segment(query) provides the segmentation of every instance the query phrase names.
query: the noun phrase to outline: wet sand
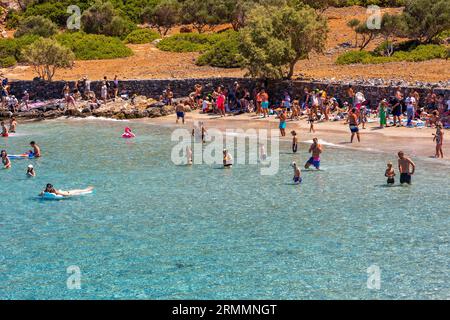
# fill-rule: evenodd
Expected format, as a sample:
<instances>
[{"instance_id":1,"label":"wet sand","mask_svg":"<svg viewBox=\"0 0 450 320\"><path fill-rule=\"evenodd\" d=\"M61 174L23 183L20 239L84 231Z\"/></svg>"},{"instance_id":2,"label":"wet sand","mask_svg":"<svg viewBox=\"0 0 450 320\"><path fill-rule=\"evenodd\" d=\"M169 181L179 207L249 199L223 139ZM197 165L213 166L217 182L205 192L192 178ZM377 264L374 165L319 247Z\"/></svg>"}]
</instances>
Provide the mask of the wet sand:
<instances>
[{"instance_id":1,"label":"wet sand","mask_svg":"<svg viewBox=\"0 0 450 320\"><path fill-rule=\"evenodd\" d=\"M429 158L434 161L450 164L450 144L447 142L450 135L449 130L445 130L443 151L445 159L434 159L435 149L435 144L433 141L434 128L419 128L391 127L380 129L377 122L368 123L365 130L360 127L361 142L359 144L355 136L354 143L350 143L350 133L348 125L341 121L315 123L315 133L309 133L309 123L304 119L297 121L292 121L288 120L286 132L287 136L283 140L289 141L293 140L289 132L295 129L298 135L299 142L307 142L316 137L332 146L371 152L380 152L391 153L394 160L398 151L402 150L408 155L412 157L418 156L419 157ZM184 127L191 129L195 121L204 121L206 129L215 128L223 130L228 129L278 129L279 120L272 116L267 119L260 118L253 114L245 114L223 118L217 115L202 114L197 111L186 114L186 123ZM176 126L176 115L171 115L166 117L138 120L139 121L165 125ZM178 126L183 127L180 123Z\"/></svg>"}]
</instances>

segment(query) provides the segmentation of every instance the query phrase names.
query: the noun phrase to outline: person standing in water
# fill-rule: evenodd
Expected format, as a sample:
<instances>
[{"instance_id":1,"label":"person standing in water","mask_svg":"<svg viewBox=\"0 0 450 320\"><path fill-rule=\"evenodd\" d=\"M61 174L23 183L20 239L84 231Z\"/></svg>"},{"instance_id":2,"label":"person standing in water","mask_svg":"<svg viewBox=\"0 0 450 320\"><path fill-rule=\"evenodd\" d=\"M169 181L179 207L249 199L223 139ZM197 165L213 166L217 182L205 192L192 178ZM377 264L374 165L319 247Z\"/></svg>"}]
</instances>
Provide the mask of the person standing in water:
<instances>
[{"instance_id":1,"label":"person standing in water","mask_svg":"<svg viewBox=\"0 0 450 320\"><path fill-rule=\"evenodd\" d=\"M297 134L295 130L291 131L291 133L293 137L292 145L292 149L293 153L297 153L298 149L298 143Z\"/></svg>"},{"instance_id":2,"label":"person standing in water","mask_svg":"<svg viewBox=\"0 0 450 320\"><path fill-rule=\"evenodd\" d=\"M308 168L312 165L318 170L320 170L320 156L323 151L322 145L320 144L319 143L317 138L313 138L313 143L310 148L308 152L312 153L312 157L307 161L305 165L305 169L310 169Z\"/></svg>"},{"instance_id":3,"label":"person standing in water","mask_svg":"<svg viewBox=\"0 0 450 320\"><path fill-rule=\"evenodd\" d=\"M176 122L178 125L179 119L182 119L182 123L185 124L185 109L183 105L184 104L178 103L176 107L176 114L177 118Z\"/></svg>"},{"instance_id":4,"label":"person standing in water","mask_svg":"<svg viewBox=\"0 0 450 320\"><path fill-rule=\"evenodd\" d=\"M356 108L352 108L351 111L348 116L348 120L351 133L351 143L353 143L353 140L356 133L356 135L359 143L360 141L360 137L358 123L358 117L356 113Z\"/></svg>"},{"instance_id":5,"label":"person standing in water","mask_svg":"<svg viewBox=\"0 0 450 320\"><path fill-rule=\"evenodd\" d=\"M390 161L387 165L387 168L385 172L385 177L387 177L387 184L389 185L393 185L395 183L395 179L394 177L396 176L395 171L393 168L393 165Z\"/></svg>"},{"instance_id":6,"label":"person standing in water","mask_svg":"<svg viewBox=\"0 0 450 320\"><path fill-rule=\"evenodd\" d=\"M29 151L35 156L33 157L37 158L41 157L41 151L39 146L33 141L32 142L31 140L30 145L33 149L33 151Z\"/></svg>"},{"instance_id":7,"label":"person standing in water","mask_svg":"<svg viewBox=\"0 0 450 320\"><path fill-rule=\"evenodd\" d=\"M433 141L437 142L436 143L436 149L435 158L440 158L438 157L444 158L442 147L443 145L444 132L442 129L442 123L438 122L436 125L436 132L434 135Z\"/></svg>"},{"instance_id":8,"label":"person standing in water","mask_svg":"<svg viewBox=\"0 0 450 320\"><path fill-rule=\"evenodd\" d=\"M10 121L10 123L9 132L14 133L16 132L17 122L15 118L13 116Z\"/></svg>"},{"instance_id":9,"label":"person standing in water","mask_svg":"<svg viewBox=\"0 0 450 320\"><path fill-rule=\"evenodd\" d=\"M2 150L0 154L2 161L2 163L5 169L10 169L11 167L11 162L5 150Z\"/></svg>"},{"instance_id":10,"label":"person standing in water","mask_svg":"<svg viewBox=\"0 0 450 320\"><path fill-rule=\"evenodd\" d=\"M301 171L300 169L294 161L291 165L293 167L294 171L294 175L293 179L295 185L296 184L298 185L302 183Z\"/></svg>"},{"instance_id":11,"label":"person standing in water","mask_svg":"<svg viewBox=\"0 0 450 320\"><path fill-rule=\"evenodd\" d=\"M1 135L3 137L9 137L9 131L4 122L2 121L0 124L2 130Z\"/></svg>"},{"instance_id":12,"label":"person standing in water","mask_svg":"<svg viewBox=\"0 0 450 320\"><path fill-rule=\"evenodd\" d=\"M190 146L186 146L186 151L187 165L191 165L193 164L193 160L192 157L193 153Z\"/></svg>"},{"instance_id":13,"label":"person standing in water","mask_svg":"<svg viewBox=\"0 0 450 320\"><path fill-rule=\"evenodd\" d=\"M30 177L35 177L36 175L36 173L34 169L33 165L29 164L31 165L28 165L27 172L27 176Z\"/></svg>"},{"instance_id":14,"label":"person standing in water","mask_svg":"<svg viewBox=\"0 0 450 320\"><path fill-rule=\"evenodd\" d=\"M224 168L231 168L233 164L233 159L231 155L226 148L225 150L224 148L223 153L223 164Z\"/></svg>"},{"instance_id":15,"label":"person standing in water","mask_svg":"<svg viewBox=\"0 0 450 320\"><path fill-rule=\"evenodd\" d=\"M401 184L408 183L406 184L411 184L411 176L415 173L415 169L416 167L413 161L405 156L403 151L401 151L397 153L399 158L398 161L398 166L400 174L400 182Z\"/></svg>"}]
</instances>

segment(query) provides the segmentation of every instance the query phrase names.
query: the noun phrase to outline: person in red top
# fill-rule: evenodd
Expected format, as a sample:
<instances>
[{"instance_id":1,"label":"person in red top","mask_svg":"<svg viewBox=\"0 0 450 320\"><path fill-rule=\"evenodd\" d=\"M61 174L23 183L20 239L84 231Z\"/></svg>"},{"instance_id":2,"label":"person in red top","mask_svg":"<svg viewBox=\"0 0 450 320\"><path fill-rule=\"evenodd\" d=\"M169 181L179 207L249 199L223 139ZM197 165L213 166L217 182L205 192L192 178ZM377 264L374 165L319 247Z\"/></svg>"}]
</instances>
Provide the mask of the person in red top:
<instances>
[{"instance_id":1,"label":"person in red top","mask_svg":"<svg viewBox=\"0 0 450 320\"><path fill-rule=\"evenodd\" d=\"M221 116L221 117L225 117L225 95L224 95L222 90L220 90L217 97L216 101L217 107Z\"/></svg>"}]
</instances>

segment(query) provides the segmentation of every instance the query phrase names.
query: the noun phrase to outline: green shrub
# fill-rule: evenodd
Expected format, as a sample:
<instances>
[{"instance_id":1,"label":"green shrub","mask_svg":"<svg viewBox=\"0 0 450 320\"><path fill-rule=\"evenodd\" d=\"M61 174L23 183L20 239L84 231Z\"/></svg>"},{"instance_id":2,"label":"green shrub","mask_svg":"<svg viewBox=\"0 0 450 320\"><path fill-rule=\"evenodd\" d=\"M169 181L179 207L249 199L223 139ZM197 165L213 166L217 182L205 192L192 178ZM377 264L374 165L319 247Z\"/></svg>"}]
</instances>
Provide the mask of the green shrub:
<instances>
[{"instance_id":1,"label":"green shrub","mask_svg":"<svg viewBox=\"0 0 450 320\"><path fill-rule=\"evenodd\" d=\"M339 56L336 61L337 64L342 65L350 64L363 63L367 60L371 58L372 55L369 52L365 51L350 51L345 53L344 53Z\"/></svg>"},{"instance_id":2,"label":"green shrub","mask_svg":"<svg viewBox=\"0 0 450 320\"><path fill-rule=\"evenodd\" d=\"M24 17L38 16L42 16L50 20L54 23L61 27L65 27L68 19L70 15L67 11L68 4L63 1L59 1L53 2L48 1L46 2L33 4L27 7L26 11L24 13Z\"/></svg>"},{"instance_id":3,"label":"green shrub","mask_svg":"<svg viewBox=\"0 0 450 320\"><path fill-rule=\"evenodd\" d=\"M7 56L9 57L1 58L0 59L0 67L3 68L8 68L13 66L16 65L17 61L16 60L13 56Z\"/></svg>"},{"instance_id":4,"label":"green shrub","mask_svg":"<svg viewBox=\"0 0 450 320\"><path fill-rule=\"evenodd\" d=\"M239 68L242 64L242 58L239 52L239 36L237 32L230 31L223 33L223 38L216 43L208 50L198 58L196 64L202 66L207 65L215 67L226 68Z\"/></svg>"},{"instance_id":5,"label":"green shrub","mask_svg":"<svg viewBox=\"0 0 450 320\"><path fill-rule=\"evenodd\" d=\"M25 60L23 56L23 51L30 45L40 38L37 36L23 36L23 37L12 39L0 39L0 55L1 65L4 67L8 67L13 65L18 62L22 62Z\"/></svg>"},{"instance_id":6,"label":"green shrub","mask_svg":"<svg viewBox=\"0 0 450 320\"><path fill-rule=\"evenodd\" d=\"M31 16L26 18L21 21L19 27L14 35L17 38L26 35L35 35L43 37L50 37L54 35L58 32L57 26L50 20L42 16Z\"/></svg>"},{"instance_id":7,"label":"green shrub","mask_svg":"<svg viewBox=\"0 0 450 320\"><path fill-rule=\"evenodd\" d=\"M81 18L81 24L84 32L91 34L104 34L102 35L121 37L123 40L130 32L136 28L136 25L126 18L119 16L120 12L116 10L111 2L103 2L97 1L89 9L84 12Z\"/></svg>"},{"instance_id":8,"label":"green shrub","mask_svg":"<svg viewBox=\"0 0 450 320\"><path fill-rule=\"evenodd\" d=\"M6 24L5 26L7 30L17 29L20 23L21 18L19 14L14 10L10 10L7 15L6 18Z\"/></svg>"},{"instance_id":9,"label":"green shrub","mask_svg":"<svg viewBox=\"0 0 450 320\"><path fill-rule=\"evenodd\" d=\"M363 64L375 64L402 61L416 62L434 59L446 59L448 56L448 47L437 45L421 45L410 51L397 51L390 57L380 56L375 53L364 51L352 51L344 53L337 58L336 63L341 65L362 63Z\"/></svg>"},{"instance_id":10,"label":"green shrub","mask_svg":"<svg viewBox=\"0 0 450 320\"><path fill-rule=\"evenodd\" d=\"M160 50L166 51L177 52L200 52L205 51L209 49L223 38L223 34L209 34L187 33L177 34L166 38L159 42L157 46Z\"/></svg>"},{"instance_id":11,"label":"green shrub","mask_svg":"<svg viewBox=\"0 0 450 320\"><path fill-rule=\"evenodd\" d=\"M158 33L149 29L139 29L132 31L125 39L125 43L136 44L141 44L150 43L157 39L161 38L160 37Z\"/></svg>"},{"instance_id":12,"label":"green shrub","mask_svg":"<svg viewBox=\"0 0 450 320\"><path fill-rule=\"evenodd\" d=\"M133 51L129 48L118 38L101 35L86 34L82 32L66 32L56 36L56 40L63 45L71 49L74 53L77 59L82 60L89 60L110 59L126 57L133 55Z\"/></svg>"}]
</instances>

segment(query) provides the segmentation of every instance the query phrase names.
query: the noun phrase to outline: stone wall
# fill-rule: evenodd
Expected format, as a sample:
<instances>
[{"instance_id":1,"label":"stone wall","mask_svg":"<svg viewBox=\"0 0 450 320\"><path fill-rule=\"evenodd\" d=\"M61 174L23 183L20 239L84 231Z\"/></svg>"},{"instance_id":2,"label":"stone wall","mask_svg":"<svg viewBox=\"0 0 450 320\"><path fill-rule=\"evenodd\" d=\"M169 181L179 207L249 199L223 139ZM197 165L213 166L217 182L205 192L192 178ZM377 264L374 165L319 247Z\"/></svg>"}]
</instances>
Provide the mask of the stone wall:
<instances>
[{"instance_id":1,"label":"stone wall","mask_svg":"<svg viewBox=\"0 0 450 320\"><path fill-rule=\"evenodd\" d=\"M251 91L256 87L261 87L264 83L258 80L245 78L208 78L205 79L155 80L157 79L145 80L128 80L120 81L120 89L124 88L131 94L135 93L153 98L158 98L161 94L169 85L174 93L175 97L186 97L192 92L195 84L201 84L204 88L204 92L210 92L216 87L220 85L227 87L231 87L236 80L241 84L241 86L249 88ZM282 95L285 90L289 91L292 97L300 97L305 87L312 89L318 88L326 90L330 95L345 96L345 91L348 87L348 85L337 83L312 82L299 80L291 81L272 81L265 84L272 99L282 99ZM25 90L29 92L32 100L45 100L55 98L61 98L64 82L16 81L11 83L11 93L20 98ZM359 91L363 92L372 105L376 105L381 98L392 96L397 87L384 86L364 85L354 84L353 87L355 92ZM438 94L443 94L448 100L450 97L450 88L401 87L402 92L407 93L413 90L417 90L423 99L430 90ZM91 88L99 97L101 81L92 81ZM74 82L69 82L72 88Z\"/></svg>"}]
</instances>

